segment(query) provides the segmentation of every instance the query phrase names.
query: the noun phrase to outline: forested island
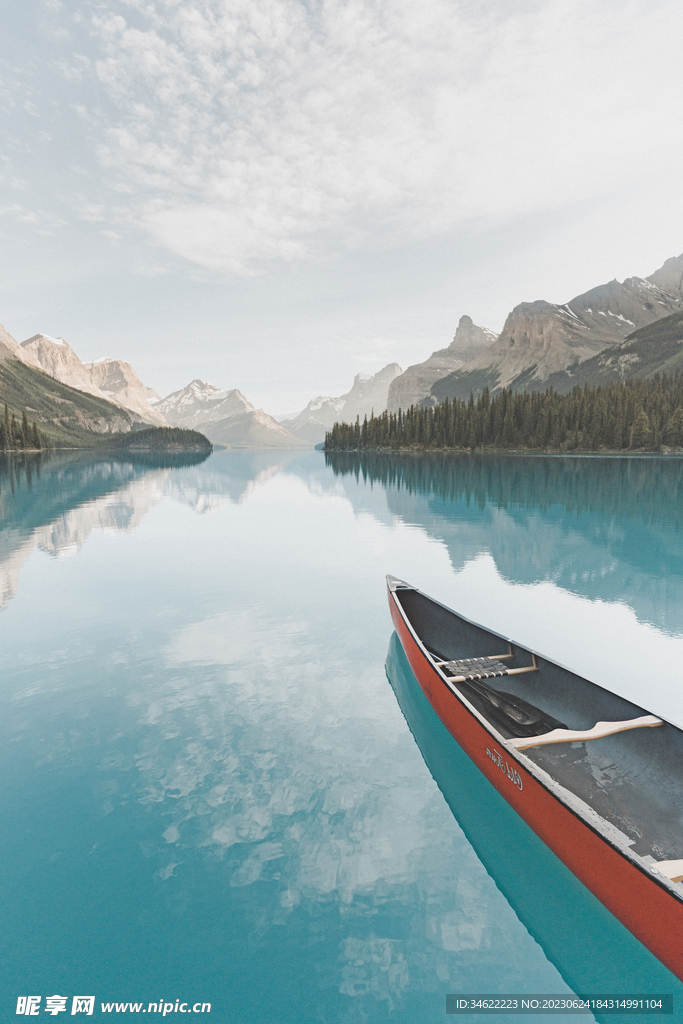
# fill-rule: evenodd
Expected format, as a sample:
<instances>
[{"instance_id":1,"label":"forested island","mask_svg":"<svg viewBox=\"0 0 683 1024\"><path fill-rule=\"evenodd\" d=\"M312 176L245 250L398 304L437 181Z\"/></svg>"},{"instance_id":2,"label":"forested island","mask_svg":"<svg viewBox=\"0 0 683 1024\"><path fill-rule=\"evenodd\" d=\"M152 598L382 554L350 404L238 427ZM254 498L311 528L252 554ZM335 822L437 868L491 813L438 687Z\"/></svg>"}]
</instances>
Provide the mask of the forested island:
<instances>
[{"instance_id":1,"label":"forested island","mask_svg":"<svg viewBox=\"0 0 683 1024\"><path fill-rule=\"evenodd\" d=\"M405 412L383 413L352 424L338 423L326 434L324 451L399 450L477 450L560 452L653 452L683 448L683 373L677 371L672 374L661 373L649 379L631 378L607 385L575 387L570 393L561 394L551 388L545 391L514 391L503 389L493 397L485 387L477 399L472 392L468 400L454 399L426 407L412 406Z\"/></svg>"},{"instance_id":2,"label":"forested island","mask_svg":"<svg viewBox=\"0 0 683 1024\"><path fill-rule=\"evenodd\" d=\"M98 445L99 448L133 451L202 451L211 452L213 445L202 433L191 429L170 427L152 427L147 429L137 430L127 433L103 438Z\"/></svg>"}]
</instances>

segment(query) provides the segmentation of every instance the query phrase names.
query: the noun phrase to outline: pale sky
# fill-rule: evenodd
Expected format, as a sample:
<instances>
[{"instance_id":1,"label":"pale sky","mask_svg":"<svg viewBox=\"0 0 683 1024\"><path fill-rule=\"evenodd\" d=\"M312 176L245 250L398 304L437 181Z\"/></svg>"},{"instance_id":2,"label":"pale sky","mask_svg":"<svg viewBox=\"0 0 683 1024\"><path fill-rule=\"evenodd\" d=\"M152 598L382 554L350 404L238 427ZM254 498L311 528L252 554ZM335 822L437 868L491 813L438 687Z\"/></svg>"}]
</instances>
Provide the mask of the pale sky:
<instances>
[{"instance_id":1,"label":"pale sky","mask_svg":"<svg viewBox=\"0 0 683 1024\"><path fill-rule=\"evenodd\" d=\"M558 302L615 277L648 274L683 249L683 81L680 52L683 4L651 0L202 0L4 0L0 100L5 121L0 146L0 231L4 255L0 292L0 322L20 341L38 332L64 336L83 360L109 356L127 359L162 396L198 377L224 388L238 387L256 404L275 414L298 410L317 394L341 394L359 371L373 373L391 360L407 366L449 343L462 313L497 332L516 303L542 298Z\"/></svg>"}]
</instances>

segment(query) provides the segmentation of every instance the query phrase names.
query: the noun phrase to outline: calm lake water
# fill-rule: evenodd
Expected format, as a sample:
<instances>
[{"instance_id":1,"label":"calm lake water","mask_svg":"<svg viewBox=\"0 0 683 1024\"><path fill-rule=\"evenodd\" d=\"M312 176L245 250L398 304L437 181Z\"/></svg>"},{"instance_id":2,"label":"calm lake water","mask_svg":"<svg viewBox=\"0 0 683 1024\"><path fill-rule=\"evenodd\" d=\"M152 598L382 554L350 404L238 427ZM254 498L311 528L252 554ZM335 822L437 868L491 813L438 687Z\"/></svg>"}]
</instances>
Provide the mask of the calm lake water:
<instances>
[{"instance_id":1,"label":"calm lake water","mask_svg":"<svg viewBox=\"0 0 683 1024\"><path fill-rule=\"evenodd\" d=\"M659 666L683 663L683 460L667 459L409 457L219 452L197 466L77 455L0 462L0 947L0 1020L14 1019L18 996L42 994L69 996L92 994L100 1002L208 1002L218 1024L445 1022L446 993L674 992L677 1019L683 1019L683 987L594 900L514 814L458 749L428 707L391 632L383 574L402 576L447 604L683 725L681 673L654 689L649 677Z\"/></svg>"}]
</instances>

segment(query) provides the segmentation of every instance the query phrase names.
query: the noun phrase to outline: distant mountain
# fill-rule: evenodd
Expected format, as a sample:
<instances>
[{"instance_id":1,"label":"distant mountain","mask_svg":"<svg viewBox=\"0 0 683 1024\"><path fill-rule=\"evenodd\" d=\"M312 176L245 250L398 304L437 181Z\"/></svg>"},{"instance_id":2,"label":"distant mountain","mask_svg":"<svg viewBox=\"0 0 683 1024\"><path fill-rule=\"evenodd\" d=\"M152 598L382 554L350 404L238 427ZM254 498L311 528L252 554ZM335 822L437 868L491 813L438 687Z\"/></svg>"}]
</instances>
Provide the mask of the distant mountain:
<instances>
[{"instance_id":1,"label":"distant mountain","mask_svg":"<svg viewBox=\"0 0 683 1024\"><path fill-rule=\"evenodd\" d=\"M136 420L146 424L165 425L164 417L151 406L150 393L158 400L158 395L145 387L130 364L121 360L102 359L95 362L83 363L70 346L63 338L56 338L43 334L37 334L21 343L21 349L39 367L55 379L79 390L114 403L133 413Z\"/></svg>"},{"instance_id":2,"label":"distant mountain","mask_svg":"<svg viewBox=\"0 0 683 1024\"><path fill-rule=\"evenodd\" d=\"M390 385L387 408L391 412L397 412L399 408L406 409L415 404L419 404L430 392L432 387L436 381L459 369L465 364L476 358L497 340L498 335L486 328L475 325L470 316L464 315L460 319L454 338L448 347L435 351L426 361L408 367L402 375L395 378Z\"/></svg>"},{"instance_id":3,"label":"distant mountain","mask_svg":"<svg viewBox=\"0 0 683 1024\"><path fill-rule=\"evenodd\" d=\"M598 355L564 371L551 375L544 384L561 392L567 392L577 385L588 385L608 384L624 378L637 377L651 377L660 372L672 372L683 367L683 310L637 330L629 335L625 341L605 349Z\"/></svg>"},{"instance_id":4,"label":"distant mountain","mask_svg":"<svg viewBox=\"0 0 683 1024\"><path fill-rule=\"evenodd\" d=\"M468 398L470 391L480 392L485 385L492 391L502 388L545 388L551 376L592 358L604 349L619 343L634 331L683 309L683 256L668 259L662 267L648 278L630 278L621 283L615 280L576 297L562 307L543 301L520 304L509 314L500 337L490 348L455 372L435 382L431 390L432 400L442 401L446 397Z\"/></svg>"},{"instance_id":5,"label":"distant mountain","mask_svg":"<svg viewBox=\"0 0 683 1024\"><path fill-rule=\"evenodd\" d=\"M374 375L356 374L352 388L349 392L337 398L319 396L311 400L303 411L295 417L286 421L287 427L291 432L315 444L324 441L326 431L342 418L346 422L355 422L357 415L362 419L373 411L378 414L386 409L390 387L393 381L402 374L401 367L396 363L390 363Z\"/></svg>"},{"instance_id":6,"label":"distant mountain","mask_svg":"<svg viewBox=\"0 0 683 1024\"><path fill-rule=\"evenodd\" d=\"M158 426L167 426L165 418L157 406L161 397L152 389L144 385L132 365L128 361L107 358L103 358L95 361L82 364L89 373L92 381L109 400L116 402L136 414L143 422Z\"/></svg>"},{"instance_id":7,"label":"distant mountain","mask_svg":"<svg viewBox=\"0 0 683 1024\"><path fill-rule=\"evenodd\" d=\"M155 406L172 426L195 428L205 434L211 441L237 448L301 448L306 444L262 410L257 410L239 390L222 391L214 385L196 379L184 388L169 395Z\"/></svg>"},{"instance_id":8,"label":"distant mountain","mask_svg":"<svg viewBox=\"0 0 683 1024\"><path fill-rule=\"evenodd\" d=\"M300 437L294 435L262 410L253 409L249 411L235 414L220 420L202 424L200 428L212 442L220 443L233 448L251 448L256 449L269 448L288 449L309 447L306 441Z\"/></svg>"},{"instance_id":9,"label":"distant mountain","mask_svg":"<svg viewBox=\"0 0 683 1024\"><path fill-rule=\"evenodd\" d=\"M239 390L223 391L214 385L195 379L184 388L170 394L158 402L155 407L167 420L173 426L195 428L200 424L218 420L255 409Z\"/></svg>"},{"instance_id":10,"label":"distant mountain","mask_svg":"<svg viewBox=\"0 0 683 1024\"><path fill-rule=\"evenodd\" d=\"M285 421L288 428L293 430L299 436L314 444L324 440L325 434L335 422L342 419L342 412L345 402L344 397L335 398L323 396L319 396L310 401L304 410L296 416ZM357 375L356 380L361 375Z\"/></svg>"}]
</instances>

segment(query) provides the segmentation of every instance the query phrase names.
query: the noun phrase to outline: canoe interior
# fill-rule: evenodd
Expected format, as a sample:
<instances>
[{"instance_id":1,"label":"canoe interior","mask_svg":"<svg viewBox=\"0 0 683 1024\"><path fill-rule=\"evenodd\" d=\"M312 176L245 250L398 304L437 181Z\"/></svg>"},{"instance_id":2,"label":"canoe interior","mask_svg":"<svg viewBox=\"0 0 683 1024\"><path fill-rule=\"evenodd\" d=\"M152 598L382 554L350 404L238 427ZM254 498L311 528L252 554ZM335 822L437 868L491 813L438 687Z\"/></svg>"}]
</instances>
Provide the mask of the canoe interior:
<instances>
[{"instance_id":1,"label":"canoe interior","mask_svg":"<svg viewBox=\"0 0 683 1024\"><path fill-rule=\"evenodd\" d=\"M573 793L628 837L634 854L656 860L683 860L683 732L666 723L658 727L636 729L589 741L553 744L528 748L522 753L563 787ZM496 689L519 697L574 729L589 730L599 721L623 721L649 714L647 710L539 656L539 671L487 680ZM508 651L508 641L467 621L414 589L398 589L394 593L421 642L447 659L461 659L502 654ZM516 734L491 716L489 707L463 685L453 684L500 734L508 739ZM530 652L512 643L515 659L506 663L514 668L533 664Z\"/></svg>"}]
</instances>

